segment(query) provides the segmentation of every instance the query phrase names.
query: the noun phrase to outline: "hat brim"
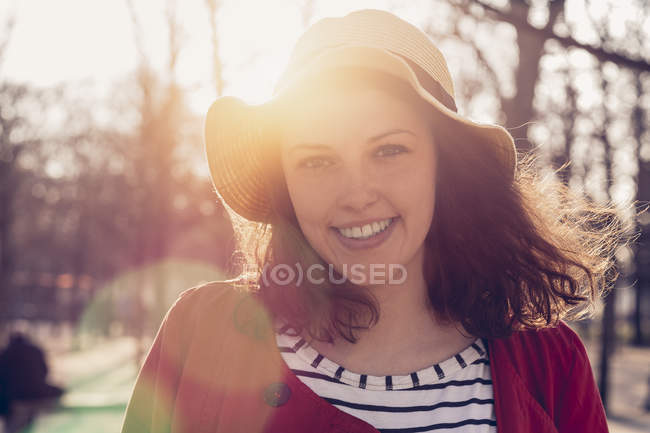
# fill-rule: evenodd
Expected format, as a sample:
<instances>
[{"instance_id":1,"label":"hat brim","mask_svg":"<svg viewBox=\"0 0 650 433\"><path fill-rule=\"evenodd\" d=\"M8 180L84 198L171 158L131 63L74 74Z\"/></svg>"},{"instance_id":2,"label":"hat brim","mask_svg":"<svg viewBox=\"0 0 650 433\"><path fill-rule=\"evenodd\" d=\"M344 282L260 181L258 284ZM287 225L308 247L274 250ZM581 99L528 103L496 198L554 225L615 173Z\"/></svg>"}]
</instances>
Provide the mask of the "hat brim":
<instances>
[{"instance_id":1,"label":"hat brim","mask_svg":"<svg viewBox=\"0 0 650 433\"><path fill-rule=\"evenodd\" d=\"M451 110L427 91L419 81L415 73L405 60L385 49L362 46L347 45L329 49L315 57L295 74L283 76L279 82L274 95L270 100L258 105L248 104L236 97L228 96L217 98L208 110L205 126L205 149L213 186L224 202L238 214L251 221L268 222L270 215L270 204L264 181L264 159L260 147L267 143L275 122L275 105L290 89L316 72L342 67L361 67L375 69L391 74L408 82L419 95L450 120L459 123L458 133L464 135L464 139L490 146L507 169L516 174L517 155L514 139L506 129L499 125L476 122Z\"/></svg>"}]
</instances>

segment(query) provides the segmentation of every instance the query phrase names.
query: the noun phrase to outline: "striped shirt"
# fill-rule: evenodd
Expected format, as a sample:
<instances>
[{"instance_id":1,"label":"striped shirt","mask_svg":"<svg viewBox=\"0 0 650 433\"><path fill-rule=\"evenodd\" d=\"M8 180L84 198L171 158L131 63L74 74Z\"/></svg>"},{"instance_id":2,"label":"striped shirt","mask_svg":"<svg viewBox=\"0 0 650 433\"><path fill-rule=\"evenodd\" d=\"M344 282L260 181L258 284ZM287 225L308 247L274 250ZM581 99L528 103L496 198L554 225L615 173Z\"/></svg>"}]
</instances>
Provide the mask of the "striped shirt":
<instances>
[{"instance_id":1,"label":"striped shirt","mask_svg":"<svg viewBox=\"0 0 650 433\"><path fill-rule=\"evenodd\" d=\"M314 349L302 337L276 333L276 342L284 360L291 371L314 392L328 402L341 410L361 419L384 433L401 432L474 433L496 433L496 421L488 354L484 341L479 338L463 350L446 360L407 375L377 376L352 372L328 359Z\"/></svg>"}]
</instances>

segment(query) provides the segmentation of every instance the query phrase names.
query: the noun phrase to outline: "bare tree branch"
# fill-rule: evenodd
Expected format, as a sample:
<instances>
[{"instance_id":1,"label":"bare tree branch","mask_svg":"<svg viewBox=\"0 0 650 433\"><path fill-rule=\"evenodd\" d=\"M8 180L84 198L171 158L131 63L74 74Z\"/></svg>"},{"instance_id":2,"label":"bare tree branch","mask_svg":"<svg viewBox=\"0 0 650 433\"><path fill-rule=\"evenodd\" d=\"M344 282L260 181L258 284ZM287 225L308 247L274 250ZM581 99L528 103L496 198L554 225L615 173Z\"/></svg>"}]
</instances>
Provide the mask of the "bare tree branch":
<instances>
[{"instance_id":1,"label":"bare tree branch","mask_svg":"<svg viewBox=\"0 0 650 433\"><path fill-rule=\"evenodd\" d=\"M140 61L143 66L148 64L148 58L144 44L142 26L139 20L132 0L126 0L126 4L130 14L133 25L134 31L134 36L136 44L136 48L138 51Z\"/></svg>"},{"instance_id":2,"label":"bare tree branch","mask_svg":"<svg viewBox=\"0 0 650 433\"><path fill-rule=\"evenodd\" d=\"M15 16L15 11L12 11L7 17L4 24L3 23L2 39L0 39L0 69L2 66L2 64L5 59L6 50L7 50L16 21Z\"/></svg>"},{"instance_id":3,"label":"bare tree branch","mask_svg":"<svg viewBox=\"0 0 650 433\"><path fill-rule=\"evenodd\" d=\"M218 40L218 32L216 19L219 10L221 6L221 2L218 0L205 0L205 3L208 10L208 18L210 23L212 48L213 71L213 75L216 93L216 96L221 96L223 93L224 83L222 69L223 69L220 54Z\"/></svg>"},{"instance_id":4,"label":"bare tree branch","mask_svg":"<svg viewBox=\"0 0 650 433\"><path fill-rule=\"evenodd\" d=\"M533 26L523 17L511 11L505 11L492 6L485 3L481 0L472 0L472 2L480 6L486 11L498 19L509 23L517 27L518 31L526 32L547 39L554 39L565 47L573 47L585 50L594 56L602 62L609 61L625 67L642 71L650 71L650 63L643 59L635 59L613 52L607 51L600 47L596 47L581 43L569 36L562 36L555 34L549 26L539 29ZM458 6L464 6L459 4Z\"/></svg>"},{"instance_id":5,"label":"bare tree branch","mask_svg":"<svg viewBox=\"0 0 650 433\"><path fill-rule=\"evenodd\" d=\"M301 11L302 22L305 27L309 24L314 15L315 7L315 0L304 0Z\"/></svg>"},{"instance_id":6,"label":"bare tree branch","mask_svg":"<svg viewBox=\"0 0 650 433\"><path fill-rule=\"evenodd\" d=\"M167 5L166 16L169 34L168 33L169 49L169 55L168 66L171 80L174 81L174 76L182 43L181 36L182 29L178 22L176 9L177 4L176 0L168 0Z\"/></svg>"}]
</instances>

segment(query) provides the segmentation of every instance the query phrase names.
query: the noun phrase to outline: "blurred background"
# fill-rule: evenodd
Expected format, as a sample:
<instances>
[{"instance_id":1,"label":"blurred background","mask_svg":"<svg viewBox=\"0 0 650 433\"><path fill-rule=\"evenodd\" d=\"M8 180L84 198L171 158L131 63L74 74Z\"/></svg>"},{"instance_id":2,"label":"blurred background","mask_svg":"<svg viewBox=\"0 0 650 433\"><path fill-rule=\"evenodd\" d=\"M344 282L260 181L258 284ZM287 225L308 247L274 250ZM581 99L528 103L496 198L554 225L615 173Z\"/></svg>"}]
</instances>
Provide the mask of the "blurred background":
<instances>
[{"instance_id":1,"label":"blurred background","mask_svg":"<svg viewBox=\"0 0 650 433\"><path fill-rule=\"evenodd\" d=\"M479 121L499 122L511 130L520 151L539 150L540 171L560 178L595 202L614 201L639 237L637 244L620 249L617 255L621 277L592 320L569 323L584 339L613 432L649 432L650 420L650 214L634 214L650 197L650 7L645 0L412 0L406 1L318 0L150 0L0 0L0 349L0 378L32 384L39 393L63 396L55 403L23 398L10 403L0 432L117 432L139 367L164 314L181 291L206 281L228 278L234 244L233 230L211 187L202 144L203 114L218 95L235 95L252 104L267 100L298 36L315 20L364 8L386 9L419 26L441 47L454 77L459 111ZM17 353L29 354L34 363L10 367Z\"/></svg>"}]
</instances>

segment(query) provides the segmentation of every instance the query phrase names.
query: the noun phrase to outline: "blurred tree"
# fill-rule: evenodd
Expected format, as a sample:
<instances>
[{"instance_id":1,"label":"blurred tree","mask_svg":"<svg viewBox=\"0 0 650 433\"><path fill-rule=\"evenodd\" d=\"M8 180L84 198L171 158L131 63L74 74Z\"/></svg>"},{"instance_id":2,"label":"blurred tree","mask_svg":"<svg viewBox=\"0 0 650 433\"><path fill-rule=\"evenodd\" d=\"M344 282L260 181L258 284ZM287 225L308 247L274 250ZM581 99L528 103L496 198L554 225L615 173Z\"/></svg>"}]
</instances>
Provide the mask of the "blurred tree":
<instances>
[{"instance_id":1,"label":"blurred tree","mask_svg":"<svg viewBox=\"0 0 650 433\"><path fill-rule=\"evenodd\" d=\"M142 267L163 259L168 255L176 237L196 228L195 224L201 219L207 224L206 203L210 205L207 212L219 218L211 221L212 229L203 230L205 240L213 245L210 251L222 250L216 264L223 268L232 248L232 231L220 208L216 207L208 179L202 179L199 183L184 164L181 151L186 144L184 140L192 140L191 149L193 153L201 152L202 140L202 127L188 110L183 91L176 78L176 70L183 43L183 29L178 20L175 2L169 2L166 12L168 60L164 79L152 70L143 41L144 35L134 4L128 2L134 26L140 60L137 76L138 93L137 110L139 120L128 158L128 172L132 177L132 187L131 220L136 229L131 246L131 262L136 267ZM140 333L155 330L168 306L164 295L168 290L164 268L156 268L155 274L141 273L141 281L135 291L151 290L152 297L143 292L135 296L138 311L150 310L149 323L142 323ZM216 19L211 19L215 85L219 93L223 85L220 64L218 57ZM216 13L219 5L214 1L207 1L209 12ZM183 134L188 125L192 125L199 133ZM209 237L215 234L215 228L220 229L219 237ZM147 315L136 313L136 317L147 317ZM183 216L178 216L178 210L182 210ZM230 233L223 231L227 227Z\"/></svg>"},{"instance_id":2,"label":"blurred tree","mask_svg":"<svg viewBox=\"0 0 650 433\"><path fill-rule=\"evenodd\" d=\"M109 295L95 294L102 283L131 268L155 269L147 265L174 255L207 263L220 271L225 268L233 247L232 230L211 189L209 179L197 173L195 155L202 155L202 117L189 113L184 98L185 90L178 85L174 76L182 45L182 31L171 3L167 18L169 30L169 58L167 74L157 73L143 60L134 80L130 77L116 85L108 101L100 100L77 83L44 91L0 81L0 311L3 319L25 319L76 322L93 296L111 300ZM167 307L165 267L158 267L132 288L133 300L139 306L133 325L141 325L140 335L153 332ZM110 309L103 309L105 325L115 319ZM137 45L144 60L147 53L141 40ZM142 29L136 24L136 37L142 38ZM5 287L13 281L15 286L10 290ZM0 37L0 48L7 45Z\"/></svg>"},{"instance_id":3,"label":"blurred tree","mask_svg":"<svg viewBox=\"0 0 650 433\"><path fill-rule=\"evenodd\" d=\"M641 57L644 53L636 52L621 54L609 50L605 40L611 45L612 40L603 37L602 32L605 27L595 28L596 32L600 31L600 45L592 45L579 42L573 35L566 36L560 33L576 31L566 19L565 0L534 1L530 0L510 0L505 7L497 7L484 0L451 0L460 13L456 19L469 17L477 21L485 21L486 18L512 25L516 32L516 39L518 59L514 81L514 96L500 95L501 106L506 118L506 124L510 129L521 128L514 136L521 139L518 143L519 148L524 152L530 149L527 136L527 124L536 117L533 102L540 71L540 61L547 51L546 42L551 40L566 48L576 48L588 52L601 62L612 62L623 67L642 72L650 71L650 63ZM490 62L473 35L461 32L457 25L452 34L470 43L476 48L478 61L488 71L488 78L494 81L492 85L499 87L498 73ZM535 9L545 9L546 20L542 27L533 25L529 18ZM639 12L648 12L640 1L637 6ZM588 17L586 6L582 17L573 17L574 20ZM428 31L438 37L444 36L430 29ZM607 15L605 19L612 19L613 15ZM638 24L644 22L639 16ZM621 52L629 51L626 46ZM587 1L587 6L594 1ZM612 2L605 2L611 7Z\"/></svg>"},{"instance_id":4,"label":"blurred tree","mask_svg":"<svg viewBox=\"0 0 650 433\"><path fill-rule=\"evenodd\" d=\"M1 310L11 305L7 295L13 291L12 282L16 264L15 259L17 251L13 234L13 228L16 215L15 211L16 193L26 174L18 165L19 156L29 148L38 145L39 141L29 133L29 126L28 121L19 107L23 106L25 101L33 96L27 87L10 83L4 82L0 84L0 296L0 318L5 319L7 312Z\"/></svg>"},{"instance_id":5,"label":"blurred tree","mask_svg":"<svg viewBox=\"0 0 650 433\"><path fill-rule=\"evenodd\" d=\"M223 93L224 83L222 69L222 65L219 47L218 29L217 22L217 17L222 3L218 0L205 0L210 27L211 35L212 56L213 66L213 78L216 92L216 96L221 96Z\"/></svg>"},{"instance_id":6,"label":"blurred tree","mask_svg":"<svg viewBox=\"0 0 650 433\"><path fill-rule=\"evenodd\" d=\"M15 259L18 249L14 240L13 230L16 217L15 206L17 199L16 192L28 174L17 164L22 153L41 144L26 114L25 107L35 103L37 95L25 86L9 82L0 78L0 327L7 320L9 313L14 292L13 277L16 266ZM0 43L0 68L2 65L15 23L15 16L11 13L2 24L2 29Z\"/></svg>"}]
</instances>

